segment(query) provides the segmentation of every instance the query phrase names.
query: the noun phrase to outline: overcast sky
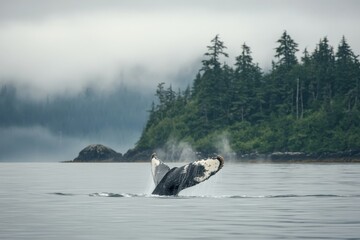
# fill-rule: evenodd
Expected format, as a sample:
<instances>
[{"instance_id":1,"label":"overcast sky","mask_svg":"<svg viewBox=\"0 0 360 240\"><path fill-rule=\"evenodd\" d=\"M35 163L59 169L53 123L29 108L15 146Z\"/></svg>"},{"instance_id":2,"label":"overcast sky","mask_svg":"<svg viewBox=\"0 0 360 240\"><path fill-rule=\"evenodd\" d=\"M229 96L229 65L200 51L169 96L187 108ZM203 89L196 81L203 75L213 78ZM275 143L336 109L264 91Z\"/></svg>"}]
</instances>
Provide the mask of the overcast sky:
<instances>
[{"instance_id":1,"label":"overcast sky","mask_svg":"<svg viewBox=\"0 0 360 240\"><path fill-rule=\"evenodd\" d=\"M235 0L186 0L178 1L154 0L150 1L54 0L0 0L0 82L13 82L40 95L59 93L66 91L75 92L90 82L97 82L101 79L101 88L111 88L119 79L128 85L145 89L154 88L159 81L175 82L183 77L190 78L198 68L201 58L206 51L211 39L218 33L228 48L229 57L228 64L241 52L241 45L245 42L251 47L254 59L263 68L268 68L273 58L277 40L285 29L299 45L302 52L306 46L311 52L322 37L327 36L335 49L344 34L356 54L360 54L360 31L358 30L360 21L360 0L303 0L299 1L285 0L251 0L247 1Z\"/></svg>"}]
</instances>

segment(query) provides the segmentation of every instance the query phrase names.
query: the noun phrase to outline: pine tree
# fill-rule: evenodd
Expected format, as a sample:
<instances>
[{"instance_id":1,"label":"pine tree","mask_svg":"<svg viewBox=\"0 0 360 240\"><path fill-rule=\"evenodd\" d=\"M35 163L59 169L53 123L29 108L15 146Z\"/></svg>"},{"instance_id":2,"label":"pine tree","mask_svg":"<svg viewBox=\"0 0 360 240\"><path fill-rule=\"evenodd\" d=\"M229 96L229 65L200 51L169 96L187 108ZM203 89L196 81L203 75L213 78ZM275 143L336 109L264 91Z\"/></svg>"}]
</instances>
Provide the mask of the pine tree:
<instances>
[{"instance_id":1,"label":"pine tree","mask_svg":"<svg viewBox=\"0 0 360 240\"><path fill-rule=\"evenodd\" d=\"M334 86L335 84L335 90L337 95L342 96L346 95L344 99L345 101L345 106L349 111L352 107L352 106L356 105L357 99L357 85L358 73L356 70L356 61L357 57L353 52L347 42L344 35L338 47L336 55L336 76Z\"/></svg>"},{"instance_id":2,"label":"pine tree","mask_svg":"<svg viewBox=\"0 0 360 240\"><path fill-rule=\"evenodd\" d=\"M315 100L323 103L322 105L327 108L332 106L330 106L334 93L335 77L334 78L335 70L335 58L333 48L334 47L330 46L327 37L323 37L325 38L321 39L314 52L312 56L314 67L315 82L312 82L312 88L314 92Z\"/></svg>"},{"instance_id":3,"label":"pine tree","mask_svg":"<svg viewBox=\"0 0 360 240\"><path fill-rule=\"evenodd\" d=\"M228 54L224 51L227 47L224 44L220 39L219 35L216 35L211 41L212 45L208 46L207 45L208 52L204 54L206 56L210 58L202 61L203 65L202 71L203 70L205 71L213 69L216 70L220 69L221 65L220 62L220 58L221 56L228 57Z\"/></svg>"},{"instance_id":4,"label":"pine tree","mask_svg":"<svg viewBox=\"0 0 360 240\"><path fill-rule=\"evenodd\" d=\"M170 83L170 85L166 91L165 90L166 106L166 113L168 117L173 117L176 113L175 105L176 99L176 95L175 91L172 90L172 86Z\"/></svg>"},{"instance_id":5,"label":"pine tree","mask_svg":"<svg viewBox=\"0 0 360 240\"><path fill-rule=\"evenodd\" d=\"M222 65L220 62L220 57L228 57L228 55L225 51L226 47L222 41L220 41L219 35L216 35L214 39L211 40L211 45L207 47L208 51L204 55L208 58L202 61L203 65L201 69L202 74L199 73L195 81L193 89L194 96L200 107L199 113L201 118L204 119L204 125L222 118L218 111L224 104L224 100L226 97L226 89L224 89L226 79L223 78L223 70Z\"/></svg>"},{"instance_id":6,"label":"pine tree","mask_svg":"<svg viewBox=\"0 0 360 240\"><path fill-rule=\"evenodd\" d=\"M279 59L277 63L278 66L283 67L287 70L290 70L293 66L297 64L296 52L298 51L298 45L287 33L287 31L284 31L282 37L276 42L280 44L279 45L276 49L275 47L276 53L275 57Z\"/></svg>"},{"instance_id":7,"label":"pine tree","mask_svg":"<svg viewBox=\"0 0 360 240\"><path fill-rule=\"evenodd\" d=\"M295 54L298 50L297 48L298 44L284 31L283 35L281 37L277 42L280 45L275 49L276 53L275 56L279 60L273 64L273 69L270 78L272 87L269 89L273 90L271 99L274 103L277 112L282 115L286 115L290 113L295 112L295 102L296 96L297 82L298 76L296 75L296 71L293 71L298 62Z\"/></svg>"},{"instance_id":8,"label":"pine tree","mask_svg":"<svg viewBox=\"0 0 360 240\"><path fill-rule=\"evenodd\" d=\"M234 78L231 89L233 98L232 104L232 108L231 108L233 119L239 121L250 120L249 116L259 110L262 100L258 90L260 86L261 71L257 64L254 64L250 48L244 43L242 46L242 53L236 59L235 68Z\"/></svg>"},{"instance_id":9,"label":"pine tree","mask_svg":"<svg viewBox=\"0 0 360 240\"><path fill-rule=\"evenodd\" d=\"M165 117L166 99L166 92L164 88L164 82L160 82L157 87L155 96L158 98L158 102L159 102L156 108L159 113L159 118L162 119Z\"/></svg>"},{"instance_id":10,"label":"pine tree","mask_svg":"<svg viewBox=\"0 0 360 240\"><path fill-rule=\"evenodd\" d=\"M299 67L300 74L299 75L299 81L300 87L299 85L300 97L300 106L301 110L300 117L302 118L303 115L305 110L310 108L311 103L313 102L315 98L313 89L311 88L312 84L310 83L315 82L314 71L314 67L311 56L307 49L305 48L304 52L303 50L303 55L301 59L301 64Z\"/></svg>"},{"instance_id":11,"label":"pine tree","mask_svg":"<svg viewBox=\"0 0 360 240\"><path fill-rule=\"evenodd\" d=\"M222 68L221 77L218 81L218 97L215 96L218 101L217 105L219 106L218 111L218 117L219 123L224 124L228 124L231 118L231 104L232 100L231 91L230 89L232 88L234 72L232 68L228 65L224 63Z\"/></svg>"}]
</instances>

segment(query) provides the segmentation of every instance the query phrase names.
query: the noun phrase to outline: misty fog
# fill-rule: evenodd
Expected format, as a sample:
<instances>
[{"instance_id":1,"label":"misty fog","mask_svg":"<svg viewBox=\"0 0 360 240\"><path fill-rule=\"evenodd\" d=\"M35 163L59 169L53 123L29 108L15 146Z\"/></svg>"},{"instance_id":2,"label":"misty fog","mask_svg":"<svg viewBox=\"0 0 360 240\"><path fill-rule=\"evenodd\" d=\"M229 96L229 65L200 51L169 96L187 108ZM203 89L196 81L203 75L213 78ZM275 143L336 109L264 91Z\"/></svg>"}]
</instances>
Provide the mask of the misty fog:
<instances>
[{"instance_id":1,"label":"misty fog","mask_svg":"<svg viewBox=\"0 0 360 240\"><path fill-rule=\"evenodd\" d=\"M61 161L73 159L75 154L77 154L78 150L88 143L85 140L67 137L63 137L60 135L55 135L45 128L41 127L10 127L8 128L0 128L0 149L1 153L0 157L0 161Z\"/></svg>"},{"instance_id":2,"label":"misty fog","mask_svg":"<svg viewBox=\"0 0 360 240\"><path fill-rule=\"evenodd\" d=\"M360 51L360 33L354 29L359 21L360 2L351 0L343 1L330 0L290 2L281 0L265 1L183 1L179 3L160 0L149 2L143 1L135 3L127 1L26 1L17 0L0 2L0 82L10 81L26 88L35 90L37 95L43 95L61 93L68 91L78 92L94 79L101 79L102 87L110 90L120 75L124 75L124 82L129 86L148 90L159 82L172 83L172 78L184 66L189 67L206 52L206 45L218 33L225 42L230 56L229 65L239 52L244 42L252 48L255 62L259 62L261 69L270 69L273 52L278 36L286 29L299 44L299 49L312 48L321 37L326 36L332 41L336 41L345 35L356 53ZM334 45L338 42L329 42Z\"/></svg>"},{"instance_id":3,"label":"misty fog","mask_svg":"<svg viewBox=\"0 0 360 240\"><path fill-rule=\"evenodd\" d=\"M70 160L74 158L81 149L90 144L99 143L106 145L119 152L123 153L134 146L140 135L147 118L148 110L151 105L153 94L147 94L132 90L121 84L111 90L102 91L94 87L88 87L75 95L65 95L49 96L40 99L24 98L16 87L8 84L0 87L0 161L43 161Z\"/></svg>"},{"instance_id":4,"label":"misty fog","mask_svg":"<svg viewBox=\"0 0 360 240\"><path fill-rule=\"evenodd\" d=\"M211 39L218 33L223 39L230 57L223 60L232 65L244 42L252 48L254 60L265 71L271 67L276 41L283 31L287 30L299 44L299 49L310 48L323 36L327 36L333 46L344 34L355 52L360 52L360 32L355 29L360 21L360 2L353 0L340 1L334 0L304 1L260 0L224 1L210 0L173 2L161 0L149 1L69 1L39 0L33 1L0 1L0 161L17 160L55 161L73 159L82 148L91 143L102 143L122 153L134 146L144 128L157 84L164 81L176 91L190 85L195 77ZM225 136L218 146L225 151L229 151Z\"/></svg>"}]
</instances>

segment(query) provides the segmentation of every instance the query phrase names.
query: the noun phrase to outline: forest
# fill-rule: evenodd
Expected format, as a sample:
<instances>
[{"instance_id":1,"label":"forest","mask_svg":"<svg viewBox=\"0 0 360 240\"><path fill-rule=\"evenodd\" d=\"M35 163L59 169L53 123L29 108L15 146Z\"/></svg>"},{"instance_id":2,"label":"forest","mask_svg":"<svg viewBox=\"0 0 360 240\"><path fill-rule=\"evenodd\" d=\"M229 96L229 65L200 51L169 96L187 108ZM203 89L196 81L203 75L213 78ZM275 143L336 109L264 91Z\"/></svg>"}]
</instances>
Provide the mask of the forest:
<instances>
[{"instance_id":1,"label":"forest","mask_svg":"<svg viewBox=\"0 0 360 240\"><path fill-rule=\"evenodd\" d=\"M241 53L236 57L234 66L230 66L225 62L228 57L225 44L217 34L212 40L202 60L202 64L191 86L184 89L175 90L163 83L159 83L155 94L156 100L149 111L149 118L139 140L131 153L149 152L155 149L171 150L174 144L187 143L196 151L207 153L219 152L217 145L221 139L227 139L231 150L238 154L285 152L301 152L314 153L356 150L360 149L360 127L359 96L360 65L358 57L352 50L344 35L335 50L330 44L327 37L321 38L312 52L305 49L299 53L298 45L285 30L277 41L271 68L265 73L253 59L250 47L244 43L241 47Z\"/></svg>"}]
</instances>

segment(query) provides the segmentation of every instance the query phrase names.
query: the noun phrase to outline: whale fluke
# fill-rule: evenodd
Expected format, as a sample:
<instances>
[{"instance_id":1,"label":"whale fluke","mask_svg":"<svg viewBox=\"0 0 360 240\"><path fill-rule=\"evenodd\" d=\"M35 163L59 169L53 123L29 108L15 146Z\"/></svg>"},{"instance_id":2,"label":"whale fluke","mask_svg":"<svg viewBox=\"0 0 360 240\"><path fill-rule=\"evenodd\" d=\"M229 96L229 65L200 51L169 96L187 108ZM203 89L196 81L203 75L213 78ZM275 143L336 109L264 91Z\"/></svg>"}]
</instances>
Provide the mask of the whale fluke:
<instances>
[{"instance_id":1,"label":"whale fluke","mask_svg":"<svg viewBox=\"0 0 360 240\"><path fill-rule=\"evenodd\" d=\"M161 195L177 195L182 190L200 183L208 179L219 171L223 167L224 163L223 157L219 156L212 158L205 159L196 161L188 164L181 167L175 167L171 169L164 163L157 158L155 153L151 156L151 161L153 177L156 186L152 194Z\"/></svg>"},{"instance_id":2,"label":"whale fluke","mask_svg":"<svg viewBox=\"0 0 360 240\"><path fill-rule=\"evenodd\" d=\"M153 179L156 186L166 174L166 173L170 171L170 167L158 159L155 153L153 153L151 157L152 173Z\"/></svg>"}]
</instances>

